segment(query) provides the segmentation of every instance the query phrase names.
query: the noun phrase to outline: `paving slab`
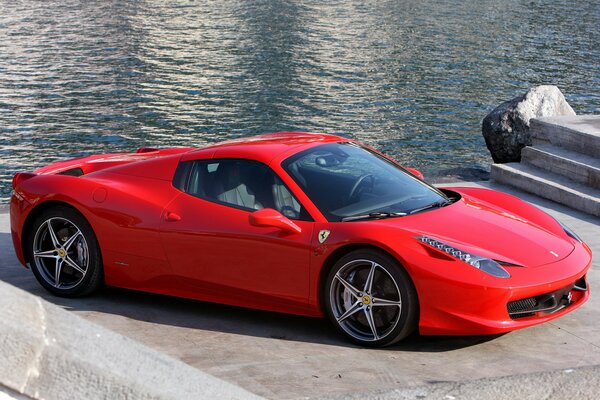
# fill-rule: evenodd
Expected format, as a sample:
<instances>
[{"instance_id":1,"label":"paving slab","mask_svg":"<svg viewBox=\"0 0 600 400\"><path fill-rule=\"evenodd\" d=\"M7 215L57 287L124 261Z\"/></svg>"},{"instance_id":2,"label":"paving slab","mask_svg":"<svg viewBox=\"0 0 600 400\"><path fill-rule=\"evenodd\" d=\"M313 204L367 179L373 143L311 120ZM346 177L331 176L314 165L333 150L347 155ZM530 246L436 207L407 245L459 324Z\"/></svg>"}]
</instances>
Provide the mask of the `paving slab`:
<instances>
[{"instance_id":1,"label":"paving slab","mask_svg":"<svg viewBox=\"0 0 600 400\"><path fill-rule=\"evenodd\" d=\"M593 366L574 369L569 369L517 375L460 382L443 382L416 387L382 390L366 393L361 393L328 398L333 399L355 400L367 398L371 400L470 400L474 399L481 400L516 399L522 400L559 399L598 399L598 377L600 373L600 366Z\"/></svg>"},{"instance_id":2,"label":"paving slab","mask_svg":"<svg viewBox=\"0 0 600 400\"><path fill-rule=\"evenodd\" d=\"M592 291L591 299L578 310L550 323L498 336L452 337L423 337L415 335L392 347L383 349L366 349L353 346L337 335L325 320L271 313L110 288L94 296L81 299L64 299L51 296L38 285L30 271L20 266L12 249L7 214L0 215L0 279L35 294L80 316L181 360L194 367L262 396L276 399L313 398L390 390L442 382L458 382L589 366L600 364L600 297L595 295L594 288L600 287L600 264L595 260L588 276ZM483 182L462 185L490 187L512 193L540 207L571 227L587 241L596 255L600 254L600 219L497 183Z\"/></svg>"}]
</instances>

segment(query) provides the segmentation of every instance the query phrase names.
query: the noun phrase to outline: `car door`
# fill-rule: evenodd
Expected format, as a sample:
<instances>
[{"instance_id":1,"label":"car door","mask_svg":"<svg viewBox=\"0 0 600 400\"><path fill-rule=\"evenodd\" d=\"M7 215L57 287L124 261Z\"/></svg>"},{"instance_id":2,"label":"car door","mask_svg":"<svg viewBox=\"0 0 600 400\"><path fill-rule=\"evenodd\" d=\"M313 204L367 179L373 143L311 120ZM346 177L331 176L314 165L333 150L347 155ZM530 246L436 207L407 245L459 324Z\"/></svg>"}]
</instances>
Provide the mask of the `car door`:
<instances>
[{"instance_id":1,"label":"car door","mask_svg":"<svg viewBox=\"0 0 600 400\"><path fill-rule=\"evenodd\" d=\"M186 284L203 291L201 298L238 305L242 301L250 306L264 303L269 304L299 305L308 303L310 248L313 225L311 218L272 170L266 165L251 160L217 159L188 161L182 164L176 177L181 194L167 206L161 227L162 241L174 273L184 280ZM273 208L287 215L292 222L300 228L300 232L293 232L275 227L250 225L250 213L263 208Z\"/></svg>"}]
</instances>

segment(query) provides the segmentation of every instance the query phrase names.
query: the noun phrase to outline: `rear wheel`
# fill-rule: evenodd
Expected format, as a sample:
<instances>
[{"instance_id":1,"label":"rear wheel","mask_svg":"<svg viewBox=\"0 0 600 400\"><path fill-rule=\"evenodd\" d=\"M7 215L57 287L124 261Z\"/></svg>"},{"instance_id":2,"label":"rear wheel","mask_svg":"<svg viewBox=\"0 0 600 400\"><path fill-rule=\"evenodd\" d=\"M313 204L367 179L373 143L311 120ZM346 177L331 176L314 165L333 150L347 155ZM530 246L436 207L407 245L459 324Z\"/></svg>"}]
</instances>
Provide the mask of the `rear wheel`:
<instances>
[{"instance_id":1,"label":"rear wheel","mask_svg":"<svg viewBox=\"0 0 600 400\"><path fill-rule=\"evenodd\" d=\"M380 347L393 344L409 335L417 327L418 303L416 292L409 276L397 261L385 253L371 250L359 250L350 253L338 260L328 275L324 296L326 312L330 320L341 333L352 341L363 346Z\"/></svg>"},{"instance_id":2,"label":"rear wheel","mask_svg":"<svg viewBox=\"0 0 600 400\"><path fill-rule=\"evenodd\" d=\"M40 284L50 292L58 296L75 297L88 294L98 289L103 283L101 258L98 244L92 229L86 219L78 212L68 207L55 207L45 211L34 221L27 246L28 257L33 273Z\"/></svg>"}]
</instances>

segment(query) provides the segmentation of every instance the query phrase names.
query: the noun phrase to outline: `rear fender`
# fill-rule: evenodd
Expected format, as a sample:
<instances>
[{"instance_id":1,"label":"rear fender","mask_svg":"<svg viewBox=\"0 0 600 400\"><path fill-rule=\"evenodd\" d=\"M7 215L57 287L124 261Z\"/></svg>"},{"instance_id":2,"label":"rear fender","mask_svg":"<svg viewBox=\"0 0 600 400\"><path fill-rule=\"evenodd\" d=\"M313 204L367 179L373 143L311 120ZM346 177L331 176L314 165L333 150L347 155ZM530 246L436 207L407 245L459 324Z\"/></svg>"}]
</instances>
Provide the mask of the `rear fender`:
<instances>
[{"instance_id":1,"label":"rear fender","mask_svg":"<svg viewBox=\"0 0 600 400\"><path fill-rule=\"evenodd\" d=\"M125 175L103 173L102 179L92 179L62 175L40 175L23 182L18 188L22 200L18 200L13 196L14 207L11 204L11 228L19 257L22 263L26 263L23 249L29 234L29 230L35 218L49 206L60 204L66 204L81 213L91 225L101 249L105 268L105 277L108 284L120 284L113 279L117 273L130 280L129 285L144 278L144 265L156 265L154 271L158 274L165 273L168 265L158 232L161 217L165 205L178 193L168 181Z\"/></svg>"}]
</instances>

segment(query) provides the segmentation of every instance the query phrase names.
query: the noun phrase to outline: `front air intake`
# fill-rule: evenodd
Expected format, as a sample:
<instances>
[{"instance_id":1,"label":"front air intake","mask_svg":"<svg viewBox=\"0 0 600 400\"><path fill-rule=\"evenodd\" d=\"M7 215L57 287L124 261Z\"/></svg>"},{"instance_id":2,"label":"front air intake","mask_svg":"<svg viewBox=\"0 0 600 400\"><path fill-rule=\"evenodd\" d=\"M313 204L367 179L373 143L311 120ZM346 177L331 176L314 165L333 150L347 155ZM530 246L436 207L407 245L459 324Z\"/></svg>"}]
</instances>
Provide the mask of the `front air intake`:
<instances>
[{"instance_id":1,"label":"front air intake","mask_svg":"<svg viewBox=\"0 0 600 400\"><path fill-rule=\"evenodd\" d=\"M537 305L537 302L535 298L528 298L520 300L509 302L507 306L509 314L512 316L518 314L530 313L534 310Z\"/></svg>"},{"instance_id":2,"label":"front air intake","mask_svg":"<svg viewBox=\"0 0 600 400\"><path fill-rule=\"evenodd\" d=\"M528 317L537 315L540 316L554 313L572 304L573 300L573 292L586 292L588 288L585 275L572 284L558 290L533 297L526 298L512 301L507 304L507 309L510 317L513 319Z\"/></svg>"}]
</instances>

